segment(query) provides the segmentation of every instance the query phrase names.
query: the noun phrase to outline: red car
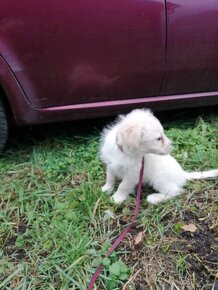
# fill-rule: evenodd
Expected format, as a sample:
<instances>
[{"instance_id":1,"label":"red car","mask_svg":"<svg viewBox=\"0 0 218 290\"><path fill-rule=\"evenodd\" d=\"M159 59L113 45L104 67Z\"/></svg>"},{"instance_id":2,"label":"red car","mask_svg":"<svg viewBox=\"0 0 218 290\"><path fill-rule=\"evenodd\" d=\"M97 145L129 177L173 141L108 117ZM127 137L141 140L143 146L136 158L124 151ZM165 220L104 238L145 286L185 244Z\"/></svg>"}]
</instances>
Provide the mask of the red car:
<instances>
[{"instance_id":1,"label":"red car","mask_svg":"<svg viewBox=\"0 0 218 290\"><path fill-rule=\"evenodd\" d=\"M94 117L113 114L135 107L145 106L155 109L170 109L178 107L185 107L218 104L218 1L210 0L69 0L62 1L57 0L18 0L1 0L0 20L0 147L3 148L7 138L9 113L17 124L34 124Z\"/></svg>"}]
</instances>

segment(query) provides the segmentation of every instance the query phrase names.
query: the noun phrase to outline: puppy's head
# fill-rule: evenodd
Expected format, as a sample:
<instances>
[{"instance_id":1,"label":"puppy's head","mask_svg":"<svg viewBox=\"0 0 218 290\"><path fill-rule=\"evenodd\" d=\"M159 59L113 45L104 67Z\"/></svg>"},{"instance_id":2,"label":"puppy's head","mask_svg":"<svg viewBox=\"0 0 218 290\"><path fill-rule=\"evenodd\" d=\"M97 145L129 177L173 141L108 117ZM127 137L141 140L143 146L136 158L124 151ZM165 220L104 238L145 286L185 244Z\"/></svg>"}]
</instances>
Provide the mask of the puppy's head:
<instances>
[{"instance_id":1,"label":"puppy's head","mask_svg":"<svg viewBox=\"0 0 218 290\"><path fill-rule=\"evenodd\" d=\"M157 118L148 110L135 110L124 117L121 121L119 125L117 134L116 139L118 147L122 149L126 153L139 155L144 154L151 153L158 154L162 155L170 153L172 149L172 142L167 138L165 134L162 126Z\"/></svg>"}]
</instances>

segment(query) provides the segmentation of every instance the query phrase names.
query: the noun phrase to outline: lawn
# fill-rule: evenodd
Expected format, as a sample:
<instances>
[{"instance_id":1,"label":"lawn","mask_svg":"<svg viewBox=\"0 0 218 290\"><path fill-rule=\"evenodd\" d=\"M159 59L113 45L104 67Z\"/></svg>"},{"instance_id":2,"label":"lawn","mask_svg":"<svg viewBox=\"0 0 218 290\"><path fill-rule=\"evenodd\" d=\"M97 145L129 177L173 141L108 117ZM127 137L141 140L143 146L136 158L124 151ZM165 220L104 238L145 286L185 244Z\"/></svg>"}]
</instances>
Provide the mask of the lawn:
<instances>
[{"instance_id":1,"label":"lawn","mask_svg":"<svg viewBox=\"0 0 218 290\"><path fill-rule=\"evenodd\" d=\"M95 289L106 289L110 290L121 289L129 290L164 289L194 290L199 289L217 289L218 282L218 180L196 181L188 183L182 196L156 206L151 206L142 198L140 213L131 233L117 249L110 259L103 259L109 245L130 221L134 208L135 196L130 197L122 206L116 206L110 202L109 196L101 191L105 176L104 169L98 157L100 129L106 124L106 120L96 120L88 122L46 126L32 129L14 130L11 135L8 148L0 158L0 173L1 179L0 198L0 289L26 289L49 290L86 289L90 279L99 263L103 260L105 267L98 281ZM174 142L173 154L187 170L200 170L218 167L218 119L217 110L212 110L166 113L158 114L166 129L166 133ZM143 188L143 196L152 191L148 188ZM114 216L108 215L109 210Z\"/></svg>"}]
</instances>

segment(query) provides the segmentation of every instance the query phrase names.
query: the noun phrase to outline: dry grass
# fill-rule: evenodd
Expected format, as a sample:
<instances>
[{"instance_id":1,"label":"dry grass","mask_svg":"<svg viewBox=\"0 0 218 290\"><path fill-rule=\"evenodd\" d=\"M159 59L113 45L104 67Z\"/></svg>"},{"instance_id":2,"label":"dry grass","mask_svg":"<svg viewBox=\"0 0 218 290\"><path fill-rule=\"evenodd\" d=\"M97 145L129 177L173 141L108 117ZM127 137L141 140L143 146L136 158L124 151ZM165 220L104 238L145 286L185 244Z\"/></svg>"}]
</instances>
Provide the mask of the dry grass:
<instances>
[{"instance_id":1,"label":"dry grass","mask_svg":"<svg viewBox=\"0 0 218 290\"><path fill-rule=\"evenodd\" d=\"M218 273L218 218L217 214L218 210L218 189L201 192L197 192L189 198L183 197L178 202L178 206L182 208L176 212L172 211L168 208L166 212L163 207L162 209L165 213L161 220L161 224L166 230L162 237L152 239L152 235L149 235L146 229L146 221L143 226L139 224L134 228L133 232L123 244L120 250L123 252L129 252L123 256L123 260L128 264L132 266L134 270L132 275L133 279L129 279L128 286L132 289L142 290L149 289L161 290L166 289L192 290L201 289L212 289L217 285ZM195 224L197 229L194 233L184 231L181 226L185 224ZM134 240L137 233L143 231L143 239L139 245L135 245ZM218 184L216 181L213 187L218 188ZM142 213L140 219L144 219ZM171 208L175 205L171 204Z\"/></svg>"}]
</instances>

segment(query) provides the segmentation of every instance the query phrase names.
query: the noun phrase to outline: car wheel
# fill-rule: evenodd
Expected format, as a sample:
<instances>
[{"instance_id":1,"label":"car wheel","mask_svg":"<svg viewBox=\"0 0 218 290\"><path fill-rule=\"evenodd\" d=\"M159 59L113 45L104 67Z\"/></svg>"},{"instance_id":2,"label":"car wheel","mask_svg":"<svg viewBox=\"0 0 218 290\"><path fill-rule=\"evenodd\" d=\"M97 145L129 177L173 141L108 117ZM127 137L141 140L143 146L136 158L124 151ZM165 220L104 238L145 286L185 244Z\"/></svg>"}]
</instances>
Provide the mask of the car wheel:
<instances>
[{"instance_id":1,"label":"car wheel","mask_svg":"<svg viewBox=\"0 0 218 290\"><path fill-rule=\"evenodd\" d=\"M0 100L0 150L1 152L4 148L7 140L8 134L8 121L5 107L1 99Z\"/></svg>"}]
</instances>

